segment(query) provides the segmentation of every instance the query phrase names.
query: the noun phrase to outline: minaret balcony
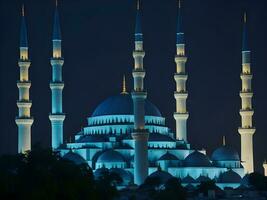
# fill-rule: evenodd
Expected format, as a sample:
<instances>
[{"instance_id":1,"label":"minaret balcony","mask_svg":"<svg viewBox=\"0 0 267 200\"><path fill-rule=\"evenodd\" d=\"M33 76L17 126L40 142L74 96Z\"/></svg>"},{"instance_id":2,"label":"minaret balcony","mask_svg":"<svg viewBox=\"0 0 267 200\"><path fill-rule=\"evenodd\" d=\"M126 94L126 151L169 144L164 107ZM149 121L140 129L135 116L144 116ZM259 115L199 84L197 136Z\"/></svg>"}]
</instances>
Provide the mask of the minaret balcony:
<instances>
[{"instance_id":1,"label":"minaret balcony","mask_svg":"<svg viewBox=\"0 0 267 200\"><path fill-rule=\"evenodd\" d=\"M143 100L147 98L147 92L145 91L132 91L131 95L132 97L132 99L143 99Z\"/></svg>"},{"instance_id":2,"label":"minaret balcony","mask_svg":"<svg viewBox=\"0 0 267 200\"><path fill-rule=\"evenodd\" d=\"M29 81L22 81L24 82L20 81L17 81L17 87L20 88L30 88L31 86L31 82Z\"/></svg>"},{"instance_id":3,"label":"minaret balcony","mask_svg":"<svg viewBox=\"0 0 267 200\"><path fill-rule=\"evenodd\" d=\"M243 98L252 98L253 96L253 92L252 94L251 90L242 90L244 91L240 91L240 97Z\"/></svg>"},{"instance_id":4,"label":"minaret balcony","mask_svg":"<svg viewBox=\"0 0 267 200\"><path fill-rule=\"evenodd\" d=\"M175 58L175 62L177 63L182 62L186 62L187 61L187 57L186 56L176 55Z\"/></svg>"},{"instance_id":5,"label":"minaret balcony","mask_svg":"<svg viewBox=\"0 0 267 200\"><path fill-rule=\"evenodd\" d=\"M175 112L173 115L175 120L187 120L189 116L189 113L188 112L182 113Z\"/></svg>"},{"instance_id":6,"label":"minaret balcony","mask_svg":"<svg viewBox=\"0 0 267 200\"><path fill-rule=\"evenodd\" d=\"M174 95L175 99L186 99L188 97L188 93L185 91L176 92L178 91L174 92Z\"/></svg>"},{"instance_id":7,"label":"minaret balcony","mask_svg":"<svg viewBox=\"0 0 267 200\"><path fill-rule=\"evenodd\" d=\"M174 76L175 81L184 80L185 82L188 78L188 76L189 75L185 74L185 72L181 72L183 73L175 73Z\"/></svg>"},{"instance_id":8,"label":"minaret balcony","mask_svg":"<svg viewBox=\"0 0 267 200\"><path fill-rule=\"evenodd\" d=\"M256 130L255 127L239 127L238 130L239 134L242 135L244 134L245 135L249 134L252 135L254 134Z\"/></svg>"},{"instance_id":9,"label":"minaret balcony","mask_svg":"<svg viewBox=\"0 0 267 200\"><path fill-rule=\"evenodd\" d=\"M252 74L247 74L241 73L240 78L243 80L250 80L254 77L253 76Z\"/></svg>"},{"instance_id":10,"label":"minaret balcony","mask_svg":"<svg viewBox=\"0 0 267 200\"><path fill-rule=\"evenodd\" d=\"M50 61L51 65L54 66L52 65L57 65L62 66L64 63L64 58L60 57L56 58L57 57L52 57Z\"/></svg>"},{"instance_id":11,"label":"minaret balcony","mask_svg":"<svg viewBox=\"0 0 267 200\"><path fill-rule=\"evenodd\" d=\"M139 141L137 140L145 141L143 140L147 141L149 137L149 133L147 129L135 129L131 135L133 139Z\"/></svg>"},{"instance_id":12,"label":"minaret balcony","mask_svg":"<svg viewBox=\"0 0 267 200\"><path fill-rule=\"evenodd\" d=\"M133 56L134 58L139 57L140 57L144 58L145 54L146 53L142 50L136 51L137 50L133 51Z\"/></svg>"},{"instance_id":13,"label":"minaret balcony","mask_svg":"<svg viewBox=\"0 0 267 200\"><path fill-rule=\"evenodd\" d=\"M64 82L50 82L50 89L61 89L61 91L64 87Z\"/></svg>"},{"instance_id":14,"label":"minaret balcony","mask_svg":"<svg viewBox=\"0 0 267 200\"><path fill-rule=\"evenodd\" d=\"M30 100L25 101L27 100L20 100L18 101L17 102L17 107L20 108L31 108L32 104L32 101Z\"/></svg>"},{"instance_id":15,"label":"minaret balcony","mask_svg":"<svg viewBox=\"0 0 267 200\"><path fill-rule=\"evenodd\" d=\"M25 60L23 59L19 59L18 64L19 67L28 67L26 68L30 67L31 62L30 61L29 59Z\"/></svg>"},{"instance_id":16,"label":"minaret balcony","mask_svg":"<svg viewBox=\"0 0 267 200\"><path fill-rule=\"evenodd\" d=\"M143 69L133 69L132 72L132 74L134 78L139 77L144 78L145 76L145 70Z\"/></svg>"},{"instance_id":17,"label":"minaret balcony","mask_svg":"<svg viewBox=\"0 0 267 200\"><path fill-rule=\"evenodd\" d=\"M254 110L252 109L241 109L239 112L242 117L247 116L253 116L254 112Z\"/></svg>"},{"instance_id":18,"label":"minaret balcony","mask_svg":"<svg viewBox=\"0 0 267 200\"><path fill-rule=\"evenodd\" d=\"M31 117L17 117L16 120L15 119L17 125L32 125L34 121L35 120Z\"/></svg>"}]
</instances>

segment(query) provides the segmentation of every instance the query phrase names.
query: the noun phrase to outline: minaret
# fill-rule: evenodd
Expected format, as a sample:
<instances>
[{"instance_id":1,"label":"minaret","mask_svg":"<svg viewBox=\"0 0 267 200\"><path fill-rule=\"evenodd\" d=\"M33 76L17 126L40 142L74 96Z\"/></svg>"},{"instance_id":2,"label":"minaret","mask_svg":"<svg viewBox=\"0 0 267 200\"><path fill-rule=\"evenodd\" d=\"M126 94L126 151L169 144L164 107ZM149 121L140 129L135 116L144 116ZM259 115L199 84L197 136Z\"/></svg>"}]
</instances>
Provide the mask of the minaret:
<instances>
[{"instance_id":1,"label":"minaret","mask_svg":"<svg viewBox=\"0 0 267 200\"><path fill-rule=\"evenodd\" d=\"M266 159L263 163L264 172L264 176L267 176L267 163Z\"/></svg>"},{"instance_id":2,"label":"minaret","mask_svg":"<svg viewBox=\"0 0 267 200\"><path fill-rule=\"evenodd\" d=\"M176 91L174 92L174 96L176 100L176 111L174 114L174 118L176 121L176 139L183 140L187 143L187 120L189 116L186 106L186 101L188 96L188 92L186 90L186 83L188 76L185 70L185 66L187 59L185 55L185 49L184 34L182 30L181 9L181 3L179 0L178 13L177 27L176 36L176 54L175 58L176 66L176 73L174 74L174 78L176 82Z\"/></svg>"},{"instance_id":3,"label":"minaret","mask_svg":"<svg viewBox=\"0 0 267 200\"><path fill-rule=\"evenodd\" d=\"M135 49L133 52L134 64L134 68L132 73L134 80L134 89L132 93L133 104L134 114L134 131L132 135L135 144L134 148L135 152L134 161L134 183L138 185L143 184L148 174L148 133L145 127L145 111L144 107L147 94L144 90L144 83L145 71L143 67L143 59L145 55L143 48L143 39L141 29L141 19L138 0L137 1L136 25L135 28Z\"/></svg>"},{"instance_id":4,"label":"minaret","mask_svg":"<svg viewBox=\"0 0 267 200\"><path fill-rule=\"evenodd\" d=\"M54 17L53 38L52 37L53 49L53 57L51 58L52 74L52 80L50 84L50 88L52 93L52 112L49 116L50 122L51 120L52 132L52 149L57 149L63 142L63 123L65 118L65 114L63 113L62 106L62 92L64 87L64 83L62 80L62 68L64 61L62 57L61 46L61 34L59 21L59 17L57 5L56 1L56 5Z\"/></svg>"},{"instance_id":5,"label":"minaret","mask_svg":"<svg viewBox=\"0 0 267 200\"><path fill-rule=\"evenodd\" d=\"M241 102L240 116L241 114L241 126L238 130L241 136L241 160L243 161L243 165L246 173L251 173L254 171L253 152L253 135L256 129L252 126L252 118L254 111L252 107L252 100L253 94L251 85L252 75L250 67L250 51L248 47L247 36L246 18L246 14L244 14L244 24L243 33L242 56L242 70L241 75L242 85L242 89L240 92Z\"/></svg>"},{"instance_id":6,"label":"minaret","mask_svg":"<svg viewBox=\"0 0 267 200\"><path fill-rule=\"evenodd\" d=\"M31 63L28 56L28 48L27 31L25 21L24 10L24 6L22 6L22 17L20 35L20 57L18 63L18 65L20 69L20 80L17 82L17 86L19 90L19 99L17 102L17 106L19 110L18 116L16 119L16 123L18 127L18 153L23 153L26 151L31 150L31 127L34 121L32 117L31 116L30 109L32 105L32 103L29 98L30 96L30 92L29 92L31 85L31 83L29 79L29 68Z\"/></svg>"}]
</instances>

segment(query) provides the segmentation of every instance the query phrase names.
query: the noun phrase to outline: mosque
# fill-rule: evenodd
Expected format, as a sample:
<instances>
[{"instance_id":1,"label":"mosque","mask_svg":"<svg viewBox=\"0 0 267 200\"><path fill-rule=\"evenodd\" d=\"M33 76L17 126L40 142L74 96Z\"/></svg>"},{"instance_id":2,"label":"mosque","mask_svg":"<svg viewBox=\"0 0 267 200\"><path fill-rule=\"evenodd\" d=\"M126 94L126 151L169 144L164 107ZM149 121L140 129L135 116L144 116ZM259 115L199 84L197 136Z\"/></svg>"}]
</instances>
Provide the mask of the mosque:
<instances>
[{"instance_id":1,"label":"mosque","mask_svg":"<svg viewBox=\"0 0 267 200\"><path fill-rule=\"evenodd\" d=\"M177 54L173 57L176 64L176 71L174 78L176 85L174 96L176 107L173 116L176 122L176 130L172 131L166 124L165 120L160 111L152 102L147 99L147 93L144 88L145 69L143 63L145 52L143 48L143 39L141 21L141 11L138 4L136 13L135 36L135 48L133 52L134 64L132 73L134 81L134 88L131 94L127 92L124 77L122 92L106 99L97 106L91 116L87 118L87 126L75 135L75 141L63 144L63 127L65 116L63 112L62 97L64 85L62 74L64 60L61 53L61 45L62 39L61 35L59 15L57 5L55 10L52 40L53 48L53 55L51 59L52 73L52 79L50 85L52 97L52 109L49 118L51 122L52 146L53 150L60 152L61 156L78 164L87 163L93 170L97 179L103 171L111 171L119 173L123 180L122 185L126 186L133 183L140 185L149 177L157 177L164 182L173 177L180 178L184 186L193 186L207 180L215 180L217 185L222 188L227 187L239 188L242 178L248 173L253 172L253 136L255 129L252 124L252 118L253 114L252 101L253 94L251 85L252 75L250 65L250 51L247 44L246 15L244 21L242 53L242 64L241 73L242 87L240 92L241 102L240 114L241 118L241 125L238 131L241 136L241 158L235 149L225 144L225 138L223 145L214 150L211 156L206 155L205 150L198 150L192 149L187 139L187 120L189 116L186 106L186 102L188 94L186 87L187 82L185 45L180 2L178 8L176 43ZM30 65L25 18L23 8L20 38L20 56L18 64L20 69L20 79L17 84L19 91L19 99L17 103L19 111L16 121L18 128L18 152L22 153L31 149L31 127L34 121L30 113L30 109L32 104L29 93L31 84L28 73Z\"/></svg>"}]
</instances>

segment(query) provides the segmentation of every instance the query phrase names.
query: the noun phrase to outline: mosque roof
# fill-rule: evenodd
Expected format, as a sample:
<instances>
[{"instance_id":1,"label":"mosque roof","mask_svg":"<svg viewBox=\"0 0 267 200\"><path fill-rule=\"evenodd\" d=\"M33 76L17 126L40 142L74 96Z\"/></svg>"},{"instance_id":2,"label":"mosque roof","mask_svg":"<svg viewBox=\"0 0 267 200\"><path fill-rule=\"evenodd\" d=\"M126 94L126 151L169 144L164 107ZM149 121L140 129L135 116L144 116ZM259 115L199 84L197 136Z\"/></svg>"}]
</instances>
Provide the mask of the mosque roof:
<instances>
[{"instance_id":1,"label":"mosque roof","mask_svg":"<svg viewBox=\"0 0 267 200\"><path fill-rule=\"evenodd\" d=\"M184 163L186 167L208 167L212 166L212 165L208 157L202 153L198 152L199 151L194 151L194 152L190 154L185 158Z\"/></svg>"},{"instance_id":2,"label":"mosque roof","mask_svg":"<svg viewBox=\"0 0 267 200\"><path fill-rule=\"evenodd\" d=\"M170 142L174 142L175 140L169 136L164 134L156 133L150 133L149 136L149 140L150 142L155 141Z\"/></svg>"},{"instance_id":3,"label":"mosque roof","mask_svg":"<svg viewBox=\"0 0 267 200\"><path fill-rule=\"evenodd\" d=\"M125 185L130 185L128 184L133 182L133 176L130 172L125 170L121 168L111 168L109 171L112 173L116 173L122 178L124 186Z\"/></svg>"},{"instance_id":4,"label":"mosque roof","mask_svg":"<svg viewBox=\"0 0 267 200\"><path fill-rule=\"evenodd\" d=\"M133 101L130 94L120 94L118 95L112 96L103 101L102 103L98 105L94 112L93 111L92 117L107 115L133 115ZM145 103L145 115L150 116L155 116L160 117L162 116L158 108L153 104L150 101L146 100Z\"/></svg>"},{"instance_id":5,"label":"mosque roof","mask_svg":"<svg viewBox=\"0 0 267 200\"><path fill-rule=\"evenodd\" d=\"M158 178L160 182L160 183L164 184L165 183L170 179L174 177L169 173L160 169L158 169L158 170L154 172L149 175L149 178Z\"/></svg>"},{"instance_id":6,"label":"mosque roof","mask_svg":"<svg viewBox=\"0 0 267 200\"><path fill-rule=\"evenodd\" d=\"M63 156L63 158L71 161L78 165L83 164L87 163L86 162L86 161L83 157L78 154L71 151L68 152L68 153Z\"/></svg>"},{"instance_id":7,"label":"mosque roof","mask_svg":"<svg viewBox=\"0 0 267 200\"><path fill-rule=\"evenodd\" d=\"M97 162L125 162L124 157L118 152L111 149L106 151L105 151L98 157Z\"/></svg>"},{"instance_id":8,"label":"mosque roof","mask_svg":"<svg viewBox=\"0 0 267 200\"><path fill-rule=\"evenodd\" d=\"M163 155L158 159L161 160L179 160L176 156L168 152L167 153Z\"/></svg>"},{"instance_id":9,"label":"mosque roof","mask_svg":"<svg viewBox=\"0 0 267 200\"><path fill-rule=\"evenodd\" d=\"M79 143L94 142L104 142L108 141L107 137L104 135L99 134L97 135L85 135L79 138L76 142Z\"/></svg>"},{"instance_id":10,"label":"mosque roof","mask_svg":"<svg viewBox=\"0 0 267 200\"><path fill-rule=\"evenodd\" d=\"M238 154L236 150L231 147L227 146L224 145L224 146L217 148L213 153L211 157L211 160L216 161L239 161L240 159Z\"/></svg>"},{"instance_id":11,"label":"mosque roof","mask_svg":"<svg viewBox=\"0 0 267 200\"><path fill-rule=\"evenodd\" d=\"M240 182L242 186L247 187L251 186L250 185L249 178L249 174L246 174L241 180L241 182Z\"/></svg>"},{"instance_id":12,"label":"mosque roof","mask_svg":"<svg viewBox=\"0 0 267 200\"><path fill-rule=\"evenodd\" d=\"M240 183L241 179L240 175L233 171L233 170L229 170L225 172L220 175L218 181L220 183Z\"/></svg>"},{"instance_id":13,"label":"mosque roof","mask_svg":"<svg viewBox=\"0 0 267 200\"><path fill-rule=\"evenodd\" d=\"M204 182L212 180L207 176L200 175L196 180L198 182Z\"/></svg>"},{"instance_id":14,"label":"mosque roof","mask_svg":"<svg viewBox=\"0 0 267 200\"><path fill-rule=\"evenodd\" d=\"M96 179L97 180L102 176L107 173L109 172L109 170L103 166L104 167L99 168L94 171L94 176Z\"/></svg>"},{"instance_id":15,"label":"mosque roof","mask_svg":"<svg viewBox=\"0 0 267 200\"><path fill-rule=\"evenodd\" d=\"M196 183L196 180L193 178L188 174L187 176L182 179L182 182L185 183Z\"/></svg>"}]
</instances>

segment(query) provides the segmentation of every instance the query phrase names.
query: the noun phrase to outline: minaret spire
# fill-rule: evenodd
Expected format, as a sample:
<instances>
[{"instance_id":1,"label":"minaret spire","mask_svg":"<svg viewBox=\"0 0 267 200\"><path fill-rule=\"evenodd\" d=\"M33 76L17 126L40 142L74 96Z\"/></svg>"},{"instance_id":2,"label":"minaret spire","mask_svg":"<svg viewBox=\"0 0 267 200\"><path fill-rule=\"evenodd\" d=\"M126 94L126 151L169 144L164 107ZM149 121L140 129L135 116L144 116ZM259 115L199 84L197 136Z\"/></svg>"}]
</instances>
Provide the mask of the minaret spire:
<instances>
[{"instance_id":1,"label":"minaret spire","mask_svg":"<svg viewBox=\"0 0 267 200\"><path fill-rule=\"evenodd\" d=\"M53 149L57 149L63 142L63 130L64 126L65 114L63 113L62 98L62 94L64 86L64 83L62 77L62 67L64 63L64 59L62 58L61 41L62 43L61 37L60 24L59 20L58 7L57 0L56 3L54 18L54 22L52 39L53 49L53 55L50 62L51 62L52 70L52 80L50 83L50 87L52 95L52 111L50 115L49 116L50 122L51 120L52 132L52 147Z\"/></svg>"},{"instance_id":2,"label":"minaret spire","mask_svg":"<svg viewBox=\"0 0 267 200\"><path fill-rule=\"evenodd\" d=\"M174 112L174 118L176 121L176 139L181 140L185 140L183 141L187 142L187 120L189 116L186 106L186 102L188 95L188 93L186 89L186 83L188 76L185 70L187 58L185 55L185 49L184 34L182 30L181 11L181 3L179 0L178 5L178 17L177 21L176 42L176 54L175 58L176 68L176 73L174 74L174 78L176 82L176 92L175 90L174 95L176 102L176 112Z\"/></svg>"},{"instance_id":3,"label":"minaret spire","mask_svg":"<svg viewBox=\"0 0 267 200\"><path fill-rule=\"evenodd\" d=\"M132 93L133 104L134 116L134 132L132 133L132 137L134 140L135 145L134 146L135 155L134 158L134 183L138 185L142 184L145 180L148 175L148 138L149 134L145 128L145 111L144 107L147 94L144 89L144 83L145 71L143 67L143 59L145 55L143 48L143 35L141 29L141 18L140 9L137 5L136 21L135 32L135 49L133 52L134 64L134 68L132 73L134 80L134 89Z\"/></svg>"},{"instance_id":4,"label":"minaret spire","mask_svg":"<svg viewBox=\"0 0 267 200\"><path fill-rule=\"evenodd\" d=\"M30 96L30 91L31 83L29 79L29 68L31 63L28 57L28 48L27 31L26 27L25 18L24 5L22 5L22 10L21 15L22 15L20 35L20 58L18 62L18 63L20 70L20 78L18 82L17 81L17 86L19 90L19 99L17 102L17 106L19 110L19 113L17 118L16 119L16 123L18 127L18 153L23 153L26 151L31 150L31 127L34 121L32 117L31 116L30 109L32 105L32 104L29 98Z\"/></svg>"},{"instance_id":5,"label":"minaret spire","mask_svg":"<svg viewBox=\"0 0 267 200\"><path fill-rule=\"evenodd\" d=\"M248 47L247 32L247 25L246 27L247 21L246 14L244 14L243 38L242 51L242 71L240 77L242 81L242 88L240 92L241 102L241 107L240 111L241 119L241 126L238 130L241 136L241 160L243 161L243 165L246 173L250 173L254 172L253 146L253 135L256 130L252 124L252 117L254 113L252 106L252 100L253 94L251 85L252 77L251 69L250 64L251 66L250 56L251 52Z\"/></svg>"}]
</instances>

